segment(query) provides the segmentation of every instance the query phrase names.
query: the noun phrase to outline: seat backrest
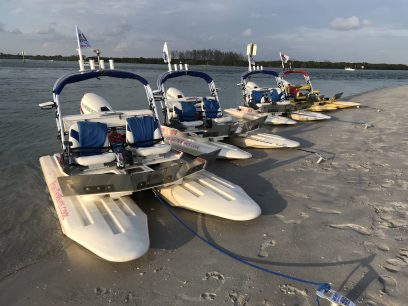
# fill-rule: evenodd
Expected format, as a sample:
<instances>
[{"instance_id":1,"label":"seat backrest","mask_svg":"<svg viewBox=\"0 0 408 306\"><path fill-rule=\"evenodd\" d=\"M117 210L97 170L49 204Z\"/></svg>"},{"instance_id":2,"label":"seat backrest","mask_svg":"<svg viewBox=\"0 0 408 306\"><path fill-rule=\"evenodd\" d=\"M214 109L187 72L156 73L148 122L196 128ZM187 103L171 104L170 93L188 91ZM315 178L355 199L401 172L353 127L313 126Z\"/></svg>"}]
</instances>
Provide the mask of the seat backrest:
<instances>
[{"instance_id":1,"label":"seat backrest","mask_svg":"<svg viewBox=\"0 0 408 306\"><path fill-rule=\"evenodd\" d=\"M281 100L283 94L280 88L273 88L270 92L270 98L272 101L273 102L277 102Z\"/></svg>"},{"instance_id":2,"label":"seat backrest","mask_svg":"<svg viewBox=\"0 0 408 306\"><path fill-rule=\"evenodd\" d=\"M126 119L126 139L127 143L135 147L149 147L153 146L155 142L162 140L162 136L161 134L159 125L156 119L152 116L148 115L142 116L137 116Z\"/></svg>"},{"instance_id":3,"label":"seat backrest","mask_svg":"<svg viewBox=\"0 0 408 306\"><path fill-rule=\"evenodd\" d=\"M79 153L80 156L85 156L98 155L103 153L103 148L108 146L109 142L107 132L107 125L103 123L97 122L78 121L70 127L69 136L69 141L72 143L71 148L78 148L82 149Z\"/></svg>"},{"instance_id":4,"label":"seat backrest","mask_svg":"<svg viewBox=\"0 0 408 306\"><path fill-rule=\"evenodd\" d=\"M290 85L288 86L289 94L292 96L296 96L296 94L300 91L294 86Z\"/></svg>"},{"instance_id":5,"label":"seat backrest","mask_svg":"<svg viewBox=\"0 0 408 306\"><path fill-rule=\"evenodd\" d=\"M268 91L266 90L252 90L251 94L252 102L255 103L261 103L261 101L262 97L267 96L268 96Z\"/></svg>"},{"instance_id":6,"label":"seat backrest","mask_svg":"<svg viewBox=\"0 0 408 306\"><path fill-rule=\"evenodd\" d=\"M186 121L193 121L197 120L197 111L194 103L193 103L182 101L178 102L173 103L173 109L175 113L181 122Z\"/></svg>"},{"instance_id":7,"label":"seat backrest","mask_svg":"<svg viewBox=\"0 0 408 306\"><path fill-rule=\"evenodd\" d=\"M213 118L217 118L222 114L221 111L220 104L214 99L209 99L205 97L203 99L203 110L206 118L213 119Z\"/></svg>"}]
</instances>

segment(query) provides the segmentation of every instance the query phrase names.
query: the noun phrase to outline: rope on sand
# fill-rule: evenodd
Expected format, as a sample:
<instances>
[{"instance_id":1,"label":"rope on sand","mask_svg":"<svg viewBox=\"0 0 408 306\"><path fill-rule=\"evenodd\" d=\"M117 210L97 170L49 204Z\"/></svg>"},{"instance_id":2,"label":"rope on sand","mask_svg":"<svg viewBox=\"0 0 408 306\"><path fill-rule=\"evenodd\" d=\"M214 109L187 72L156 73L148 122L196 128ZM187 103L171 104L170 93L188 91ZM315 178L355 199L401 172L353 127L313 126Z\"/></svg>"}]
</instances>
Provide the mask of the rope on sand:
<instances>
[{"instance_id":1,"label":"rope on sand","mask_svg":"<svg viewBox=\"0 0 408 306\"><path fill-rule=\"evenodd\" d=\"M176 214L168 203L161 197L159 193L156 189L152 189L155 195L158 200L177 221L187 230L193 235L212 248L225 255L243 264L269 274L287 279L293 281L317 287L316 295L316 299L317 305L320 305L319 299L323 298L333 303L344 306L356 306L353 302L339 293L332 289L330 283L318 282L304 279L288 275L283 273L277 272L255 264L248 261L221 248L202 236L194 230L182 219Z\"/></svg>"}]
</instances>

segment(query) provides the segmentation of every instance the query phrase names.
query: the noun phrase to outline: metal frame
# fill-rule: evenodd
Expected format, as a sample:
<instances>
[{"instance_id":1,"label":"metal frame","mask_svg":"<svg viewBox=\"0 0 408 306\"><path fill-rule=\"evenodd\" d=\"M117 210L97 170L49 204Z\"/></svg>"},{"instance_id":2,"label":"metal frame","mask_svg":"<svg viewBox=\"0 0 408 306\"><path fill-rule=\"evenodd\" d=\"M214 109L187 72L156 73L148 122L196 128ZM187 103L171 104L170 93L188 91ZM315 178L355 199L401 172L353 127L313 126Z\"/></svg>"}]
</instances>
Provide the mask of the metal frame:
<instances>
[{"instance_id":1,"label":"metal frame","mask_svg":"<svg viewBox=\"0 0 408 306\"><path fill-rule=\"evenodd\" d=\"M154 113L160 127L160 125L157 110L155 106L153 93L151 88L146 79L137 74L131 72L118 70L108 69L110 70L98 70L79 73L68 74L63 76L56 81L53 88L53 101L55 104L56 112L55 110L56 123L63 150L66 150L66 146L64 142L65 131L61 112L60 101L59 97L61 93L66 85L86 80L103 77L108 77L126 79L133 79L142 83L146 92L147 98L149 103L149 107ZM160 131L161 134L161 128Z\"/></svg>"}]
</instances>

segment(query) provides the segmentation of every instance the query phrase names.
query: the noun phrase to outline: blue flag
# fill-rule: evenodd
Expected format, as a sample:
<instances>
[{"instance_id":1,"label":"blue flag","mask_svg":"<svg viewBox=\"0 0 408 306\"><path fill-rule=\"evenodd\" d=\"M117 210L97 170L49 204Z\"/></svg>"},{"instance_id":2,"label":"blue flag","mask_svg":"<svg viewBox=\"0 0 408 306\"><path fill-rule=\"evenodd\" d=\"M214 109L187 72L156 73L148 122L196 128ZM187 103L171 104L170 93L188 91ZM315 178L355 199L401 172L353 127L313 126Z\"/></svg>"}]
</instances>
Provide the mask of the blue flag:
<instances>
[{"instance_id":1,"label":"blue flag","mask_svg":"<svg viewBox=\"0 0 408 306\"><path fill-rule=\"evenodd\" d=\"M80 31L78 27L77 28L77 36L80 48L92 48L90 43L84 34Z\"/></svg>"}]
</instances>

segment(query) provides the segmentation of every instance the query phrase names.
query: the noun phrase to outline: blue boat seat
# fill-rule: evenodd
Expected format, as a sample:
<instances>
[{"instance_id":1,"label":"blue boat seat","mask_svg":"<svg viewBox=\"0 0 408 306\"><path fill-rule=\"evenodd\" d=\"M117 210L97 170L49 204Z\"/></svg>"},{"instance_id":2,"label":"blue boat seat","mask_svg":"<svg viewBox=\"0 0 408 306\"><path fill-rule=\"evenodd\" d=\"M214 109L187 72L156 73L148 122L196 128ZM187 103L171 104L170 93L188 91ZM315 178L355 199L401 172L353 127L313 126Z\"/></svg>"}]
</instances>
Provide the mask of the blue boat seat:
<instances>
[{"instance_id":1,"label":"blue boat seat","mask_svg":"<svg viewBox=\"0 0 408 306\"><path fill-rule=\"evenodd\" d=\"M107 163L114 161L116 157L114 153L110 152L104 152L109 145L107 130L107 125L103 123L80 121L71 126L69 132L69 141L72 143L71 148L78 152L78 156L74 158L76 163L83 166L89 166Z\"/></svg>"},{"instance_id":2,"label":"blue boat seat","mask_svg":"<svg viewBox=\"0 0 408 306\"><path fill-rule=\"evenodd\" d=\"M269 91L264 89L260 90L256 89L258 90L253 90L251 91L251 95L252 103L261 103L262 98L265 96L269 98Z\"/></svg>"},{"instance_id":3,"label":"blue boat seat","mask_svg":"<svg viewBox=\"0 0 408 306\"><path fill-rule=\"evenodd\" d=\"M186 127L197 127L203 125L203 121L201 120L197 120L197 110L194 103L182 101L178 101L180 102L175 102L173 105L173 111L175 115L176 115L180 122L180 123Z\"/></svg>"},{"instance_id":4,"label":"blue boat seat","mask_svg":"<svg viewBox=\"0 0 408 306\"><path fill-rule=\"evenodd\" d=\"M277 102L282 100L283 93L281 89L279 88L273 88L270 92L270 98L272 102Z\"/></svg>"},{"instance_id":5,"label":"blue boat seat","mask_svg":"<svg viewBox=\"0 0 408 306\"><path fill-rule=\"evenodd\" d=\"M163 143L163 139L158 122L153 116L149 115L144 115L142 116L137 116L126 119L126 140L129 145L134 148L134 151L139 155L145 157L155 155L164 154L170 151L171 148L170 145Z\"/></svg>"},{"instance_id":6,"label":"blue boat seat","mask_svg":"<svg viewBox=\"0 0 408 306\"><path fill-rule=\"evenodd\" d=\"M220 117L222 117L222 112L220 106L220 105L216 99L212 98L208 98L204 97L203 99L202 106L202 110L204 114L204 116L208 119L214 119Z\"/></svg>"}]
</instances>

